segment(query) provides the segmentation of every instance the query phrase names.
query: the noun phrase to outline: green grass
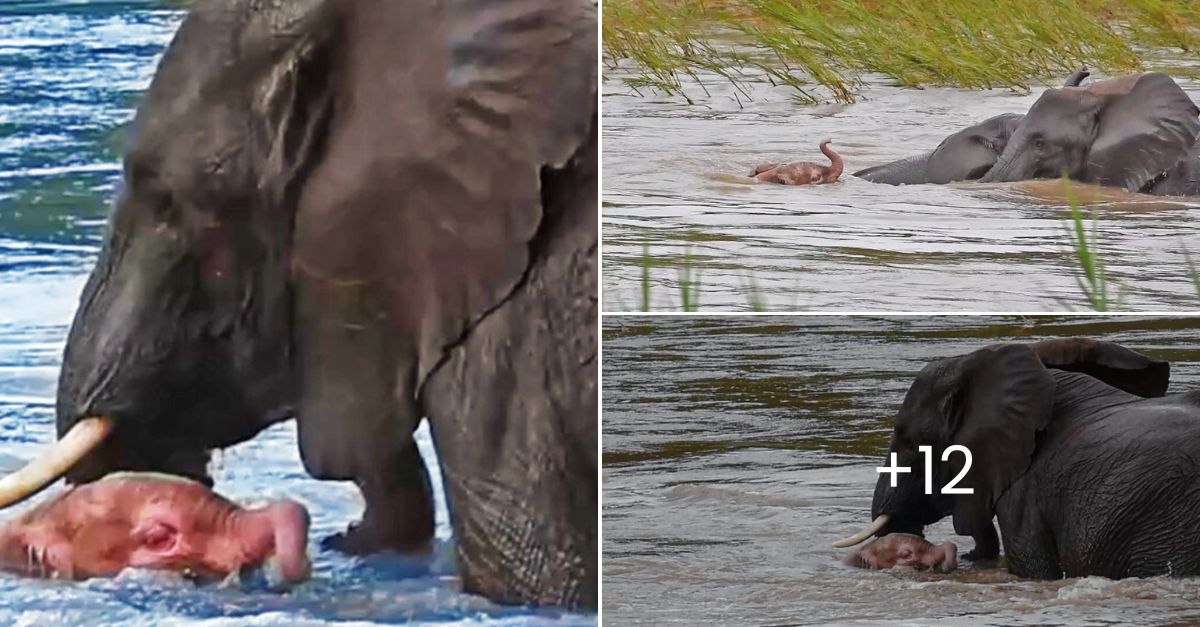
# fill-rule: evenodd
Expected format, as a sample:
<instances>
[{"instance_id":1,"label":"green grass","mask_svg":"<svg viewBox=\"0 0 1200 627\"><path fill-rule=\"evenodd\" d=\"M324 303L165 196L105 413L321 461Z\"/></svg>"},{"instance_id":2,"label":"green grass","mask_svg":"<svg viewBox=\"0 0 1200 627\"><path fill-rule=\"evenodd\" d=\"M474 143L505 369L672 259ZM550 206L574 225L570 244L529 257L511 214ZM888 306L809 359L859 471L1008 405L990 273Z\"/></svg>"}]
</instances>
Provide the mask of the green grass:
<instances>
[{"instance_id":1,"label":"green grass","mask_svg":"<svg viewBox=\"0 0 1200 627\"><path fill-rule=\"evenodd\" d=\"M702 76L709 73L731 82L745 93L747 83L766 82L791 86L798 101L854 101L866 74L882 74L905 86L1004 87L1026 91L1035 83L1057 83L1084 63L1109 75L1157 68L1143 58L1191 57L1200 47L1200 4L1190 0L1007 0L1003 3L963 0L605 0L603 38L604 60L611 67L624 60L633 61L634 72L622 80L636 89L650 87L669 94L684 95L682 77L690 77L703 87ZM1197 68L1175 67L1172 73L1198 75Z\"/></svg>"},{"instance_id":2,"label":"green grass","mask_svg":"<svg viewBox=\"0 0 1200 627\"><path fill-rule=\"evenodd\" d=\"M1111 284L1102 258L1096 218L1092 215L1088 216L1090 226L1085 226L1084 213L1073 191L1070 180L1064 176L1063 180L1069 205L1071 218L1067 226L1067 231L1073 260L1079 271L1076 280L1082 294L1088 305L1095 311L1106 312L1121 308L1123 299L1112 300ZM1189 278L1194 286L1198 303L1200 303L1200 271L1193 260L1189 250L1181 245Z\"/></svg>"},{"instance_id":3,"label":"green grass","mask_svg":"<svg viewBox=\"0 0 1200 627\"><path fill-rule=\"evenodd\" d=\"M1081 272L1076 278L1077 283L1091 308L1099 312L1111 311L1114 304L1110 302L1109 285L1103 261L1100 256L1099 241L1094 216L1091 220L1090 238L1084 224L1083 212L1076 198L1069 179L1064 175L1063 179L1071 214L1071 224L1068 231L1072 249Z\"/></svg>"},{"instance_id":4,"label":"green grass","mask_svg":"<svg viewBox=\"0 0 1200 627\"><path fill-rule=\"evenodd\" d=\"M695 269L691 255L689 250L684 256L679 272L679 282L681 307L684 312L695 312L699 310L699 292L700 288L699 273Z\"/></svg>"},{"instance_id":5,"label":"green grass","mask_svg":"<svg viewBox=\"0 0 1200 627\"><path fill-rule=\"evenodd\" d=\"M1195 288L1198 302L1200 302L1200 272L1192 259L1190 252L1185 247L1184 254L1190 277Z\"/></svg>"}]
</instances>

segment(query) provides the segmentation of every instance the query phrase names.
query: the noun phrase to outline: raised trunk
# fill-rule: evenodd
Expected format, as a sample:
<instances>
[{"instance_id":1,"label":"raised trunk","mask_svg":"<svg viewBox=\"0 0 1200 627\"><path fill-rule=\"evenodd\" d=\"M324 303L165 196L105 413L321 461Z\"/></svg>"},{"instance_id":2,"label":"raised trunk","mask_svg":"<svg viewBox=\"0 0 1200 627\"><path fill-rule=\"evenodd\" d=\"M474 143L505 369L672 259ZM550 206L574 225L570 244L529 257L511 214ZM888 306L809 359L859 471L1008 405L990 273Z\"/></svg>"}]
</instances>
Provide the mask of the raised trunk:
<instances>
[{"instance_id":1,"label":"raised trunk","mask_svg":"<svg viewBox=\"0 0 1200 627\"><path fill-rule=\"evenodd\" d=\"M837 180L843 172L844 166L842 157L835 151L828 147L830 140L826 140L821 143L819 147L822 153L831 160L830 173L827 178L827 182L832 182Z\"/></svg>"}]
</instances>

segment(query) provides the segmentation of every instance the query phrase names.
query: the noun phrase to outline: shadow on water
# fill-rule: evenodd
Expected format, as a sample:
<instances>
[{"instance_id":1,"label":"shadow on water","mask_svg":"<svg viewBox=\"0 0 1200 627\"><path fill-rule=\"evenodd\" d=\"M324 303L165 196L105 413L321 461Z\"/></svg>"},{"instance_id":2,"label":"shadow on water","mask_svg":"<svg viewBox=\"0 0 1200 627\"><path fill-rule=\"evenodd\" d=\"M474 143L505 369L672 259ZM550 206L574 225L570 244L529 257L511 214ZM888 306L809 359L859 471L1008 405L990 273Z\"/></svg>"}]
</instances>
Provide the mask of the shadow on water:
<instances>
[{"instance_id":1,"label":"shadow on water","mask_svg":"<svg viewBox=\"0 0 1200 627\"><path fill-rule=\"evenodd\" d=\"M904 571L866 572L839 564L846 551L831 548L832 542L860 529L868 518L873 487L890 438L893 416L915 374L931 360L966 353L991 343L1077 336L1103 338L1172 362L1170 392L1200 389L1200 318L1086 317L985 318L969 317L607 318L604 327L604 617L621 624L703 623L778 624L881 624L894 618L920 624L1157 624L1198 619L1196 580L1084 578L1049 582L1021 581L1001 569L964 568L948 576ZM927 530L932 540L952 539L967 551L971 539L956 537L948 519Z\"/></svg>"},{"instance_id":2,"label":"shadow on water","mask_svg":"<svg viewBox=\"0 0 1200 627\"><path fill-rule=\"evenodd\" d=\"M700 310L747 310L758 300L768 310L830 311L1063 311L1063 304L1088 309L1075 279L1078 269L1067 238L1068 203L1058 180L995 185L975 184L890 186L855 179L849 172L930 150L948 134L999 113L1026 111L1043 90L1025 95L1002 90L974 91L943 88L900 89L881 79L865 86L862 101L842 106L804 106L791 101L789 89L754 84L749 101L720 79L708 81L709 96L695 106L649 93L637 97L621 81L628 67L606 68L604 85L603 296L607 312L641 309L643 255L650 251L650 309L678 311L681 269L689 265L701 280ZM1189 278L1184 249L1200 250L1194 227L1200 217L1200 199L1154 197L1080 185L1077 197L1094 212L1108 272L1129 293L1125 306L1133 310L1196 310L1196 293ZM828 136L845 159L847 172L837 184L799 187L749 183L745 175L756 163L822 159L816 144ZM1200 102L1200 82L1178 79L1193 100Z\"/></svg>"}]
</instances>

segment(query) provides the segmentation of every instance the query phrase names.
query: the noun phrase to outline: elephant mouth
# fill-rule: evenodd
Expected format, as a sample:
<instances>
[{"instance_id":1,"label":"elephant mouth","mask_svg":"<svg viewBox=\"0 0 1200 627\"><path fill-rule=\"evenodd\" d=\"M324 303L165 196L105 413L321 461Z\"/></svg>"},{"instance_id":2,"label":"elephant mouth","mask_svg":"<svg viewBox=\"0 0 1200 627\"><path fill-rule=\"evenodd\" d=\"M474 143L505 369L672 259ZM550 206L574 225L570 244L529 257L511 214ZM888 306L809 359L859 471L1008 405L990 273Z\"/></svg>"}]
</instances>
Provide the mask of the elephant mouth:
<instances>
[{"instance_id":1,"label":"elephant mouth","mask_svg":"<svg viewBox=\"0 0 1200 627\"><path fill-rule=\"evenodd\" d=\"M86 455L102 444L112 431L113 421L102 417L90 417L79 421L59 440L22 468L0 479L0 509L20 502L39 492L65 474Z\"/></svg>"}]
</instances>

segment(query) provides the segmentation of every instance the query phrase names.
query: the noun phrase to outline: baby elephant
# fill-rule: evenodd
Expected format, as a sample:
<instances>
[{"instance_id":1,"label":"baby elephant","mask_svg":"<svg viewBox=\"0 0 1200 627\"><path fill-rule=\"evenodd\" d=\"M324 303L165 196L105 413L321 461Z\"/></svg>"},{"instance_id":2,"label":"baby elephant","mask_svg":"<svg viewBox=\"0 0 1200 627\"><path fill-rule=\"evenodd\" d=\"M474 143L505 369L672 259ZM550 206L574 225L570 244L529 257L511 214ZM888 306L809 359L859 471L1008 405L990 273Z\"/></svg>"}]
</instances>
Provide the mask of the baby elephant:
<instances>
[{"instance_id":1,"label":"baby elephant","mask_svg":"<svg viewBox=\"0 0 1200 627\"><path fill-rule=\"evenodd\" d=\"M749 175L759 181L791 185L825 184L836 182L844 170L842 157L828 146L830 139L825 139L820 143L819 148L823 154L831 160L831 165L827 166L809 162L797 162L785 164L763 164L756 167Z\"/></svg>"},{"instance_id":2,"label":"baby elephant","mask_svg":"<svg viewBox=\"0 0 1200 627\"><path fill-rule=\"evenodd\" d=\"M308 578L312 567L306 553L309 516L301 504L285 500L256 509L243 509L197 482L172 476L143 473L116 473L97 481L71 488L0 525L0 568L28 576L81 580L96 577L113 577L128 567L176 571L200 579L218 579L247 568L265 567L271 585L300 583Z\"/></svg>"},{"instance_id":3,"label":"baby elephant","mask_svg":"<svg viewBox=\"0 0 1200 627\"><path fill-rule=\"evenodd\" d=\"M910 566L917 570L933 569L942 572L952 572L957 566L957 546L950 542L935 545L916 535L901 533L893 533L876 539L861 547L843 559L844 563L857 567L875 569L887 569L896 566Z\"/></svg>"}]
</instances>

